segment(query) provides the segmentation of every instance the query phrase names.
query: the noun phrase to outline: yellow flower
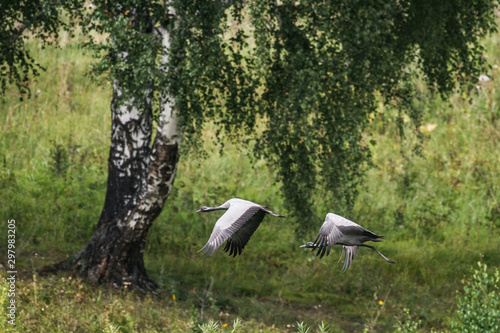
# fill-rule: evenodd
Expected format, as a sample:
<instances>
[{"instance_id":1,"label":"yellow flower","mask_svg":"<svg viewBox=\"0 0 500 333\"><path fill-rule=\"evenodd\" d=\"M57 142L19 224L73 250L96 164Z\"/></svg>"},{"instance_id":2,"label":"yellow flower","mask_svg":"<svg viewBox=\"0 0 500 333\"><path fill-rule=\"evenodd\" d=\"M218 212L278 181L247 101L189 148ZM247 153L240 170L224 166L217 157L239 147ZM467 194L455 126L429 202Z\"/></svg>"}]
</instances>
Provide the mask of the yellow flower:
<instances>
[{"instance_id":1,"label":"yellow flower","mask_svg":"<svg viewBox=\"0 0 500 333\"><path fill-rule=\"evenodd\" d=\"M379 304L382 305L385 303L381 300L379 300Z\"/></svg>"},{"instance_id":2,"label":"yellow flower","mask_svg":"<svg viewBox=\"0 0 500 333\"><path fill-rule=\"evenodd\" d=\"M224 325L223 323L223 327L227 327L228 325L226 322Z\"/></svg>"},{"instance_id":3,"label":"yellow flower","mask_svg":"<svg viewBox=\"0 0 500 333\"><path fill-rule=\"evenodd\" d=\"M173 301L177 300L176 299L176 297L174 293L172 296Z\"/></svg>"}]
</instances>

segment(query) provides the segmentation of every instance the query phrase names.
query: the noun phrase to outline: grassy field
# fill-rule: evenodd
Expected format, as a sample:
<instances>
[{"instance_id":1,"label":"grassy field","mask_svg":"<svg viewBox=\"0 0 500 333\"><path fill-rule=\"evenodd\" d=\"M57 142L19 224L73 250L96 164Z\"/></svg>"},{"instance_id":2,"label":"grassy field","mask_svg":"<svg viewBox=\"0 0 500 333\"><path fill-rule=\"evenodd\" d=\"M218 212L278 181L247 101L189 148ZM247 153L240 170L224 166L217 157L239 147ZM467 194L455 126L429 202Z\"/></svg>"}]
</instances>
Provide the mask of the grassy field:
<instances>
[{"instance_id":1,"label":"grassy field","mask_svg":"<svg viewBox=\"0 0 500 333\"><path fill-rule=\"evenodd\" d=\"M217 205L231 197L242 197L268 205L276 212L287 215L278 185L274 184L274 171L263 161L252 162L238 145L227 143L221 156L212 141L215 128L209 126L204 133L207 159L189 155L182 156L174 189L163 212L150 231L145 256L148 273L161 287L157 294L147 295L90 285L66 274L44 277L38 276L37 269L65 258L84 247L95 227L104 201L109 143L111 87L97 87L84 75L92 59L63 38L62 49L44 48L34 43L30 47L47 70L31 87L34 98L21 102L12 89L0 105L0 217L5 230L6 220L16 220L18 332L179 332L208 330L208 323L214 321L223 332L232 332L234 319L242 319L242 332L297 332L297 321L316 327L323 321L333 332L389 332L410 323L423 332L449 330L457 308L456 294L464 289L461 280L470 278L479 260L491 267L500 267L500 107L500 70L493 66L486 82L479 82L468 101L465 95L452 95L448 101L432 95L422 87L417 105L427 111L423 125L422 158L412 153L417 140L409 125L405 139L398 137L396 125L396 110L381 105L379 112L373 119L370 138L378 142L372 149L375 167L368 172L355 208L345 216L386 237L377 247L398 264L389 265L370 249L361 249L349 271L342 273L337 250L329 257L320 260L298 246L317 235L295 236L293 219L266 219L249 243L242 256L233 259L219 251L211 258L202 258L197 252L205 243L219 214L196 214L195 210L203 205ZM500 65L499 35L487 40L489 63ZM336 212L335 203L324 202L319 194L315 201L319 210ZM5 231L0 238L0 249L6 249L7 239ZM4 279L0 300L6 304ZM1 256L2 270L6 270L6 258ZM324 221L311 221L318 229Z\"/></svg>"}]
</instances>

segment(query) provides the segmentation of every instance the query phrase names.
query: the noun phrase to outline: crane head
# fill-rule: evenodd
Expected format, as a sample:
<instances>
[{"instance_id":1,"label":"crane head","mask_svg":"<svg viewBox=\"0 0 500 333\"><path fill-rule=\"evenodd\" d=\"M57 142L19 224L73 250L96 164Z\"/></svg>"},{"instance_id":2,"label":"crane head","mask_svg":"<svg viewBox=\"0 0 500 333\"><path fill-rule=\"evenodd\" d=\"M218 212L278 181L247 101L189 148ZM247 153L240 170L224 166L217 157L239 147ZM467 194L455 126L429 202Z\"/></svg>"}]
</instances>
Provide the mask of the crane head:
<instances>
[{"instance_id":1,"label":"crane head","mask_svg":"<svg viewBox=\"0 0 500 333\"><path fill-rule=\"evenodd\" d=\"M205 206L202 207L195 212L205 212L210 210L209 207Z\"/></svg>"}]
</instances>

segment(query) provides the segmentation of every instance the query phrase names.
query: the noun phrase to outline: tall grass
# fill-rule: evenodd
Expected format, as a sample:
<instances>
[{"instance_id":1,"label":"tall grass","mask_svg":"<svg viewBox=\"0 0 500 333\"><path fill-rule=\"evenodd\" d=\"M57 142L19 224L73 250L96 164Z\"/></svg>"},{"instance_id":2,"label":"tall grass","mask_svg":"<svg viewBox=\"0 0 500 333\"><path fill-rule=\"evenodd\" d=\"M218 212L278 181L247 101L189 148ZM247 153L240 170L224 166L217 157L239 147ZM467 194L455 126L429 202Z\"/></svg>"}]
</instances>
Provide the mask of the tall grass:
<instances>
[{"instance_id":1,"label":"tall grass","mask_svg":"<svg viewBox=\"0 0 500 333\"><path fill-rule=\"evenodd\" d=\"M386 237L377 247L398 264L390 266L369 249L361 249L350 270L342 274L337 259L338 251L320 260L298 246L317 235L296 236L294 220L266 218L247 246L242 256L232 259L220 250L210 258L203 258L197 252L205 243L220 213L196 214L195 210L203 205L217 205L232 197L241 197L268 205L273 211L286 215L274 172L264 161L255 161L246 156L249 152L237 145L226 143L222 155L212 141L215 128L208 126L204 133L204 148L209 154L205 159L192 155L182 155L174 189L164 210L150 231L144 257L150 276L161 286L159 295L140 295L87 285L64 274L44 278L37 276L36 268L60 260L82 248L94 230L104 200L110 127L110 87L97 87L84 76L92 60L67 41L61 49L48 48L43 50L34 42L29 46L47 70L32 86L34 98L21 102L14 93L8 93L0 108L0 216L2 220L15 219L17 227L17 254L20 278L18 285L22 308L20 316L25 331L168 332L198 330L211 320L219 321L219 328L229 331L234 318L243 319L244 331L296 331L296 321L312 326L325 321L333 332L392 331L410 314L422 331L449 329L456 306L455 292L474 264L480 259L491 267L499 266L500 190L500 126L498 68L492 68L487 82L479 82L470 101L458 94L447 100L434 96L422 86L417 106L426 110L423 127L422 158L411 153L417 139L409 126L404 140L397 135L395 110L382 106L371 124L375 167L369 171L354 209L347 217ZM494 36L487 42L490 62L500 64L498 50L499 36ZM336 212L336 204L323 201L319 194L314 200L322 210ZM0 247L5 249L6 237L1 236ZM315 221L318 230L323 221Z\"/></svg>"},{"instance_id":2,"label":"tall grass","mask_svg":"<svg viewBox=\"0 0 500 333\"><path fill-rule=\"evenodd\" d=\"M4 204L0 209L2 219L13 218L19 221L21 250L47 252L59 251L65 253L77 250L81 245L81 240L90 236L92 223L96 220L104 193L107 153L109 146L109 106L110 91L95 86L84 76L90 65L91 59L82 55L82 49L68 45L61 50L53 48L42 49L41 45L32 42L30 47L34 55L47 70L31 87L34 97L22 103L15 92L9 93L1 103L0 122L1 137L0 144L0 185Z\"/></svg>"}]
</instances>

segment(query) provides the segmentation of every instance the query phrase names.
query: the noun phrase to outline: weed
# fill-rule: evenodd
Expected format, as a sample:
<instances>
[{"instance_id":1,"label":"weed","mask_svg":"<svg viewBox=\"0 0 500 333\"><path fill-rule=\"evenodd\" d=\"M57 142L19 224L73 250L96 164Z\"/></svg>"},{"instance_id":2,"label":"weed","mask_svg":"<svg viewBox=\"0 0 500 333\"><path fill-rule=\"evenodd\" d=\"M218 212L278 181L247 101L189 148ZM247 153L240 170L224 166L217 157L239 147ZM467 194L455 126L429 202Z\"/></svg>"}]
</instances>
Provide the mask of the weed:
<instances>
[{"instance_id":1,"label":"weed","mask_svg":"<svg viewBox=\"0 0 500 333\"><path fill-rule=\"evenodd\" d=\"M374 300L377 304L376 305L375 310L370 319L365 326L363 332L374 332L378 319L383 312L384 312L387 301L390 293L390 289L389 289L386 294L384 298L385 299L379 299L376 292L374 295Z\"/></svg>"},{"instance_id":2,"label":"weed","mask_svg":"<svg viewBox=\"0 0 500 333\"><path fill-rule=\"evenodd\" d=\"M311 329L312 328L303 322L298 322L295 324L296 332L297 333L312 333ZM322 321L321 323L317 324L317 327L314 333L326 333L330 332L330 329L328 325L327 325Z\"/></svg>"},{"instance_id":3,"label":"weed","mask_svg":"<svg viewBox=\"0 0 500 333\"><path fill-rule=\"evenodd\" d=\"M296 324L297 332L300 333L309 333L310 328L303 322L297 322Z\"/></svg>"},{"instance_id":4,"label":"weed","mask_svg":"<svg viewBox=\"0 0 500 333\"><path fill-rule=\"evenodd\" d=\"M421 324L421 320L416 321L412 320L409 309L405 308L403 310L403 319L402 321L398 321L397 328L397 332L406 333L416 333L418 328Z\"/></svg>"}]
</instances>

